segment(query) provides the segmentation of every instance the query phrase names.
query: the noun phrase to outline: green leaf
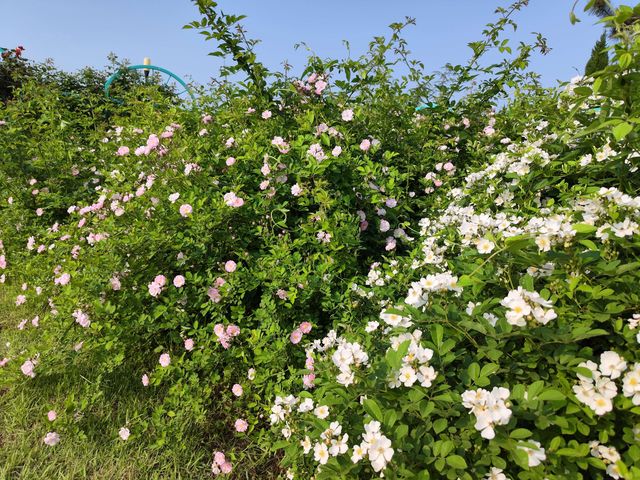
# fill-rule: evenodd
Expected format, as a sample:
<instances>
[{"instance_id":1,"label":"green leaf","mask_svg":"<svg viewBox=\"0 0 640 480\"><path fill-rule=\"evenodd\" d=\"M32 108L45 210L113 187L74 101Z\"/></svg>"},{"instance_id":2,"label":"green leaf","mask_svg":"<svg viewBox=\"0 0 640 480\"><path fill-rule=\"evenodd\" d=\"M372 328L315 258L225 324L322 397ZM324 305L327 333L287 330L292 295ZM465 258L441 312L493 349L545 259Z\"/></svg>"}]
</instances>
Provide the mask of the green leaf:
<instances>
[{"instance_id":1,"label":"green leaf","mask_svg":"<svg viewBox=\"0 0 640 480\"><path fill-rule=\"evenodd\" d=\"M565 400L565 395L561 392L557 390L553 389L549 389L542 392L537 398L540 400L548 400L552 401L556 400Z\"/></svg>"},{"instance_id":2,"label":"green leaf","mask_svg":"<svg viewBox=\"0 0 640 480\"><path fill-rule=\"evenodd\" d=\"M633 129L632 125L626 122L622 122L613 128L612 132L616 140L619 141L628 135Z\"/></svg>"},{"instance_id":3,"label":"green leaf","mask_svg":"<svg viewBox=\"0 0 640 480\"><path fill-rule=\"evenodd\" d=\"M473 380L476 380L480 374L480 366L476 363L475 362L468 366L468 373L469 377Z\"/></svg>"},{"instance_id":4,"label":"green leaf","mask_svg":"<svg viewBox=\"0 0 640 480\"><path fill-rule=\"evenodd\" d=\"M467 468L467 464L464 458L458 455L452 455L446 458L446 463L452 467L458 469L463 469Z\"/></svg>"},{"instance_id":5,"label":"green leaf","mask_svg":"<svg viewBox=\"0 0 640 480\"><path fill-rule=\"evenodd\" d=\"M373 418L378 421L383 422L383 415L381 409L375 400L371 399L368 399L363 402L363 406L366 412Z\"/></svg>"},{"instance_id":6,"label":"green leaf","mask_svg":"<svg viewBox=\"0 0 640 480\"><path fill-rule=\"evenodd\" d=\"M442 418L437 420L433 423L433 428L436 434L441 432L445 430L447 427L447 423L448 425L447 419Z\"/></svg>"},{"instance_id":7,"label":"green leaf","mask_svg":"<svg viewBox=\"0 0 640 480\"><path fill-rule=\"evenodd\" d=\"M510 438L518 439L522 439L530 437L532 433L527 429L521 428L513 430L510 434L509 433Z\"/></svg>"},{"instance_id":8,"label":"green leaf","mask_svg":"<svg viewBox=\"0 0 640 480\"><path fill-rule=\"evenodd\" d=\"M578 233L591 233L596 231L597 229L598 228L592 225L586 224L577 223L579 224L574 224L570 227Z\"/></svg>"}]
</instances>

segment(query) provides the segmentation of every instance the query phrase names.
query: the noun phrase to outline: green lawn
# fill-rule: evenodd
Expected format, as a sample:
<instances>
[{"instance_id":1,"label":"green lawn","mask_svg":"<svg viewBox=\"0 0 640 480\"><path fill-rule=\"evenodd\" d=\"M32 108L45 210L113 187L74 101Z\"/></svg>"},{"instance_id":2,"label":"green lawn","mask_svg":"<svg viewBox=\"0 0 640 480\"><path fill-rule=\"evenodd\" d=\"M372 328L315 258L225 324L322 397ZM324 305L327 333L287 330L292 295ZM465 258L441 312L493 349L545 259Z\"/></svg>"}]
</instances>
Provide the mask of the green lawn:
<instances>
[{"instance_id":1,"label":"green lawn","mask_svg":"<svg viewBox=\"0 0 640 480\"><path fill-rule=\"evenodd\" d=\"M82 391L82 385L71 385L63 379L37 377L33 380L25 378L23 384L11 389L0 389L0 479L174 479L198 479L210 478L209 467L211 454L196 444L166 445L160 449L151 449L152 439L133 436L125 443L117 435L119 428L126 423L127 414L136 410L136 403L150 400L130 394L133 388L125 383L115 386L112 392L99 399L91 410L91 418L82 419L82 429L87 437L62 435L60 443L54 446L48 446L43 443L44 434L56 428L48 420L46 414L51 405L63 407L63 400L69 393ZM15 294L4 284L0 290L0 345L18 340L16 325L22 319L17 316L12 304Z\"/></svg>"}]
</instances>

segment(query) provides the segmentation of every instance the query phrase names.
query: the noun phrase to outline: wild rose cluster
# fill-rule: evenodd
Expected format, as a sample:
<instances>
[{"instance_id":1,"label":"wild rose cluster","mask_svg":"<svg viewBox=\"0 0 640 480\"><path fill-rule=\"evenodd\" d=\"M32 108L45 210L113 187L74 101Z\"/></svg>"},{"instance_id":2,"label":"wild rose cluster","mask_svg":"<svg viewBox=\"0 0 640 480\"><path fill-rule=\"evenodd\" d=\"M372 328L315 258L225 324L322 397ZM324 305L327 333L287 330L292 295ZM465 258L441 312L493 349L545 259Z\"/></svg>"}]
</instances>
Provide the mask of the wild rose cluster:
<instances>
[{"instance_id":1,"label":"wild rose cluster","mask_svg":"<svg viewBox=\"0 0 640 480\"><path fill-rule=\"evenodd\" d=\"M572 388L578 400L586 405L598 415L603 415L613 410L613 401L619 392L614 380L621 377L628 365L624 358L614 351L605 351L600 356L600 364L590 361L580 363L579 367L590 370L590 376L578 374L580 382ZM640 405L640 364L634 364L623 377L623 395L632 399L633 405Z\"/></svg>"},{"instance_id":2,"label":"wild rose cluster","mask_svg":"<svg viewBox=\"0 0 640 480\"><path fill-rule=\"evenodd\" d=\"M400 386L411 387L417 382L423 387L430 387L437 376L437 372L429 363L434 353L431 349L424 347L419 343L422 336L422 331L416 330L412 333L406 333L390 338L391 346L391 350L398 351L405 342L409 342L407 353L402 359L402 363L400 368L390 373L389 387L394 388L399 388Z\"/></svg>"},{"instance_id":3,"label":"wild rose cluster","mask_svg":"<svg viewBox=\"0 0 640 480\"><path fill-rule=\"evenodd\" d=\"M222 346L227 350L231 345L232 340L240 334L240 328L236 325L231 324L226 327L222 324L216 324L214 327L214 332L218 340Z\"/></svg>"},{"instance_id":4,"label":"wild rose cluster","mask_svg":"<svg viewBox=\"0 0 640 480\"><path fill-rule=\"evenodd\" d=\"M552 302L543 298L536 292L532 292L519 287L515 290L511 290L506 297L501 301L501 305L507 308L506 319L509 324L522 327L527 325L527 321L544 325L557 317L557 315L552 307Z\"/></svg>"},{"instance_id":5,"label":"wild rose cluster","mask_svg":"<svg viewBox=\"0 0 640 480\"><path fill-rule=\"evenodd\" d=\"M340 373L337 375L336 380L340 385L348 386L352 384L356 381L354 368L368 365L369 357L360 344L355 342L340 341L335 351L331 357L332 362L338 369Z\"/></svg>"},{"instance_id":6,"label":"wild rose cluster","mask_svg":"<svg viewBox=\"0 0 640 480\"><path fill-rule=\"evenodd\" d=\"M621 460L621 456L615 447L602 445L597 441L593 441L589 443L590 449L590 453L592 456L601 460L606 464L606 472L611 478L618 479L622 478L622 474L616 463Z\"/></svg>"},{"instance_id":7,"label":"wild rose cluster","mask_svg":"<svg viewBox=\"0 0 640 480\"><path fill-rule=\"evenodd\" d=\"M303 322L290 334L290 340L292 344L299 344L302 339L304 334L310 333L312 329L312 324L309 322Z\"/></svg>"},{"instance_id":8,"label":"wild rose cluster","mask_svg":"<svg viewBox=\"0 0 640 480\"><path fill-rule=\"evenodd\" d=\"M444 272L437 274L430 274L416 282L412 282L405 300L406 303L414 307L420 307L426 304L429 298L429 294L435 292L441 292L452 291L458 294L464 289L457 284L458 278L450 272Z\"/></svg>"},{"instance_id":9,"label":"wild rose cluster","mask_svg":"<svg viewBox=\"0 0 640 480\"><path fill-rule=\"evenodd\" d=\"M508 424L512 414L509 405L508 400L510 393L508 389L501 387L495 387L490 391L481 388L476 390L466 390L462 395L463 406L468 409L476 418L475 428L480 431L482 437L490 440L495 437L495 426Z\"/></svg>"},{"instance_id":10,"label":"wild rose cluster","mask_svg":"<svg viewBox=\"0 0 640 480\"><path fill-rule=\"evenodd\" d=\"M218 451L214 453L214 459L212 463L211 469L213 476L222 475L227 475L231 473L233 468L231 463L226 458L224 453Z\"/></svg>"},{"instance_id":11,"label":"wild rose cluster","mask_svg":"<svg viewBox=\"0 0 640 480\"><path fill-rule=\"evenodd\" d=\"M306 81L296 80L292 83L298 92L303 94L310 95L314 94L320 97L328 85L326 78L323 74L313 73L307 77Z\"/></svg>"},{"instance_id":12,"label":"wild rose cluster","mask_svg":"<svg viewBox=\"0 0 640 480\"><path fill-rule=\"evenodd\" d=\"M362 443L353 447L352 462L355 463L366 457L371 464L371 466L375 472L382 472L387 466L392 459L395 453L390 440L381 431L381 424L377 421L372 421L364 425L365 431L362 436Z\"/></svg>"},{"instance_id":13,"label":"wild rose cluster","mask_svg":"<svg viewBox=\"0 0 640 480\"><path fill-rule=\"evenodd\" d=\"M303 449L303 452L306 456L313 449L313 456L315 461L322 465L326 464L330 457L336 457L347 452L349 435L346 433L342 434L342 427L339 422L335 421L330 423L329 427L322 432L318 441L312 444L311 440L307 435L300 443Z\"/></svg>"}]
</instances>

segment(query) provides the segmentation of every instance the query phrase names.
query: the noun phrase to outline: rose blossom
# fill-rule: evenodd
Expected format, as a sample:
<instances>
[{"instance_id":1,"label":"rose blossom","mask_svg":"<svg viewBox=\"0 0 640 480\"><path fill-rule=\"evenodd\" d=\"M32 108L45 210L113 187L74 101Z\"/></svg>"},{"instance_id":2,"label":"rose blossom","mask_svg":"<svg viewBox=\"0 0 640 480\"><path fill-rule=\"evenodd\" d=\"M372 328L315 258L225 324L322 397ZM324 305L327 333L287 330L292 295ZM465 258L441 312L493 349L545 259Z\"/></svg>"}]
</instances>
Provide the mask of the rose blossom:
<instances>
[{"instance_id":1,"label":"rose blossom","mask_svg":"<svg viewBox=\"0 0 640 480\"><path fill-rule=\"evenodd\" d=\"M60 437L58 433L54 432L48 432L45 436L43 440L44 443L49 446L53 446L60 442Z\"/></svg>"},{"instance_id":2,"label":"rose blossom","mask_svg":"<svg viewBox=\"0 0 640 480\"><path fill-rule=\"evenodd\" d=\"M312 328L312 324L309 322L302 322L299 327L299 330L304 334L306 334L310 332Z\"/></svg>"},{"instance_id":3,"label":"rose blossom","mask_svg":"<svg viewBox=\"0 0 640 480\"><path fill-rule=\"evenodd\" d=\"M296 344L297 344L301 341L303 334L303 332L299 329L295 329L291 334L290 339L291 343Z\"/></svg>"},{"instance_id":4,"label":"rose blossom","mask_svg":"<svg viewBox=\"0 0 640 480\"><path fill-rule=\"evenodd\" d=\"M189 216L192 212L192 206L188 204L182 204L179 210L181 216L185 217Z\"/></svg>"},{"instance_id":5,"label":"rose blossom","mask_svg":"<svg viewBox=\"0 0 640 480\"><path fill-rule=\"evenodd\" d=\"M168 353L163 353L159 358L159 362L162 367L167 367L170 363L170 357Z\"/></svg>"},{"instance_id":6,"label":"rose blossom","mask_svg":"<svg viewBox=\"0 0 640 480\"><path fill-rule=\"evenodd\" d=\"M248 428L248 424L245 420L241 419L237 419L235 422L235 428L237 432L246 432L247 428Z\"/></svg>"},{"instance_id":7,"label":"rose blossom","mask_svg":"<svg viewBox=\"0 0 640 480\"><path fill-rule=\"evenodd\" d=\"M238 397L242 396L243 392L243 387L239 384L234 384L232 388L232 391L235 396Z\"/></svg>"}]
</instances>

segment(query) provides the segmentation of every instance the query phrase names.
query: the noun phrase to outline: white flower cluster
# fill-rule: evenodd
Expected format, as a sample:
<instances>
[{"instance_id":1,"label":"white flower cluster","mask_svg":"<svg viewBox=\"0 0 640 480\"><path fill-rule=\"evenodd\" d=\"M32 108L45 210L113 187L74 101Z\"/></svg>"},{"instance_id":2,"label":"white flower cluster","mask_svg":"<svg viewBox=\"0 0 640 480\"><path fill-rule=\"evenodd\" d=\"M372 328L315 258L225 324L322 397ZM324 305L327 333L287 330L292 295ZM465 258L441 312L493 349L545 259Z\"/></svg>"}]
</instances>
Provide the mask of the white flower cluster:
<instances>
[{"instance_id":1,"label":"white flower cluster","mask_svg":"<svg viewBox=\"0 0 640 480\"><path fill-rule=\"evenodd\" d=\"M501 301L501 305L507 308L506 317L508 323L512 325L521 326L526 326L527 320L531 320L543 325L545 325L550 321L558 317L552 306L552 302L543 298L536 292L531 292L520 287L515 290L511 290L505 298Z\"/></svg>"},{"instance_id":2,"label":"white flower cluster","mask_svg":"<svg viewBox=\"0 0 640 480\"><path fill-rule=\"evenodd\" d=\"M335 457L339 455L347 452L348 448L347 442L349 437L347 433L341 435L342 431L342 427L338 421L330 422L330 426L321 433L320 440L312 444L311 439L307 435L300 443L306 456L313 448L315 461L322 465L326 464L331 456Z\"/></svg>"},{"instance_id":3,"label":"white flower cluster","mask_svg":"<svg viewBox=\"0 0 640 480\"><path fill-rule=\"evenodd\" d=\"M357 463L367 455L372 467L375 472L380 472L385 469L387 465L391 460L394 454L394 451L391 445L391 441L384 435L380 432L380 422L376 421L372 421L364 426L365 432L362 436L362 443L353 447L353 453L351 459L353 463Z\"/></svg>"},{"instance_id":4,"label":"white flower cluster","mask_svg":"<svg viewBox=\"0 0 640 480\"><path fill-rule=\"evenodd\" d=\"M453 291L459 294L463 289L457 285L458 277L454 276L448 271L441 273L429 275L422 278L417 282L412 282L405 301L406 303L415 307L420 307L426 304L428 300L429 293L436 292Z\"/></svg>"},{"instance_id":5,"label":"white flower cluster","mask_svg":"<svg viewBox=\"0 0 640 480\"><path fill-rule=\"evenodd\" d=\"M352 367L359 367L362 365L367 365L369 360L368 354L364 351L359 343L342 342L337 348L331 357L334 364L340 371L336 378L337 383L348 386L355 382L355 373L352 369Z\"/></svg>"},{"instance_id":6,"label":"white flower cluster","mask_svg":"<svg viewBox=\"0 0 640 480\"><path fill-rule=\"evenodd\" d=\"M579 384L573 386L573 390L578 400L586 405L590 408L598 415L603 415L613 409L613 399L618 393L616 384L613 380L620 377L622 373L627 367L625 360L615 352L611 351L606 351L601 354L600 359L600 365L590 361L580 363L579 366L589 369L592 372L590 377L578 374ZM638 399L640 405L640 394Z\"/></svg>"},{"instance_id":7,"label":"white flower cluster","mask_svg":"<svg viewBox=\"0 0 640 480\"><path fill-rule=\"evenodd\" d=\"M542 141L538 140L534 142L526 142L520 145L516 144L510 144L507 148L508 152L502 152L493 157L493 162L483 170L469 174L466 178L466 187L469 188L478 182L486 178L491 179L502 173L515 173L519 176L523 176L529 173L531 164L535 163L541 166L547 165L551 159L555 157L540 148Z\"/></svg>"},{"instance_id":8,"label":"white flower cluster","mask_svg":"<svg viewBox=\"0 0 640 480\"><path fill-rule=\"evenodd\" d=\"M631 369L626 373L623 379L623 392L624 396L631 398L634 405L640 405L640 363L635 363Z\"/></svg>"},{"instance_id":9,"label":"white flower cluster","mask_svg":"<svg viewBox=\"0 0 640 480\"><path fill-rule=\"evenodd\" d=\"M392 388L397 388L401 386L410 387L419 382L422 387L430 387L437 376L435 369L428 363L433 356L433 350L421 346L420 341L422 334L421 330L415 330L412 334L406 333L391 338L391 349L397 351L404 342L409 341L410 343L407 353L402 359L402 365L398 370L391 372L391 377L388 385Z\"/></svg>"},{"instance_id":10,"label":"white flower cluster","mask_svg":"<svg viewBox=\"0 0 640 480\"><path fill-rule=\"evenodd\" d=\"M495 437L495 432L494 427L498 425L506 425L510 420L512 412L507 401L511 392L507 388L499 387L494 387L490 392L484 389L470 390L465 391L462 395L463 406L476 416L475 428L480 431L483 438L492 439Z\"/></svg>"},{"instance_id":11,"label":"white flower cluster","mask_svg":"<svg viewBox=\"0 0 640 480\"><path fill-rule=\"evenodd\" d=\"M410 317L401 315L401 314L393 312L389 310L385 310L380 313L380 319L384 321L388 325L392 327L404 327L406 328L412 325ZM398 306L393 309L397 311L402 311L402 306Z\"/></svg>"},{"instance_id":12,"label":"white flower cluster","mask_svg":"<svg viewBox=\"0 0 640 480\"><path fill-rule=\"evenodd\" d=\"M591 449L590 452L593 457L601 459L607 466L606 473L610 476L615 479L621 478L621 474L619 469L616 464L616 463L622 459L615 447L609 447L602 445L597 441L593 441L589 443Z\"/></svg>"},{"instance_id":13,"label":"white flower cluster","mask_svg":"<svg viewBox=\"0 0 640 480\"><path fill-rule=\"evenodd\" d=\"M270 420L272 425L275 425L283 421L285 421L292 411L294 406L298 403L299 399L291 394L286 397L276 396L275 402L271 409Z\"/></svg>"}]
</instances>

